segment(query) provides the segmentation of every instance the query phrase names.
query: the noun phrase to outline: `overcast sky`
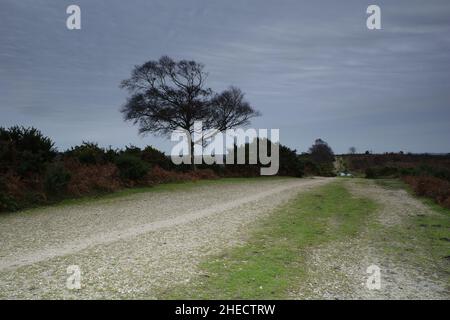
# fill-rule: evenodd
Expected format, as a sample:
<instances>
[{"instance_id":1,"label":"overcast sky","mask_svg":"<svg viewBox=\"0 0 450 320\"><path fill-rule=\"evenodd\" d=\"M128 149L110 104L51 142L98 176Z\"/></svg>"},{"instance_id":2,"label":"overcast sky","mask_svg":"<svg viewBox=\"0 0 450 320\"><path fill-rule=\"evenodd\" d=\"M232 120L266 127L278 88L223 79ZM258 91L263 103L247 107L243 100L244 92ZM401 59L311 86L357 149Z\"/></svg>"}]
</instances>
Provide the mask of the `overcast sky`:
<instances>
[{"instance_id":1,"label":"overcast sky","mask_svg":"<svg viewBox=\"0 0 450 320\"><path fill-rule=\"evenodd\" d=\"M179 59L193 59L205 64L209 75L208 86L218 91L232 85L240 87L252 105L263 113L251 125L256 128L279 128L281 143L305 152L315 139L320 137L328 142L337 153L346 152L351 145L361 152L369 149L375 151L450 152L450 1L376 0L335 1L265 0L238 1L194 0L129 0L71 0L0 0L0 126L22 125L38 127L45 134L51 136L61 151L84 140L99 142L103 146L121 147L130 143L140 146L151 144L165 151L170 150L170 141L160 138L138 136L136 127L123 121L118 108L125 102L126 92L118 87L121 80L128 77L133 66L166 55ZM66 29L66 7L74 3L81 7L82 30ZM382 30L368 30L366 26L368 4L379 4L382 14Z\"/></svg>"}]
</instances>

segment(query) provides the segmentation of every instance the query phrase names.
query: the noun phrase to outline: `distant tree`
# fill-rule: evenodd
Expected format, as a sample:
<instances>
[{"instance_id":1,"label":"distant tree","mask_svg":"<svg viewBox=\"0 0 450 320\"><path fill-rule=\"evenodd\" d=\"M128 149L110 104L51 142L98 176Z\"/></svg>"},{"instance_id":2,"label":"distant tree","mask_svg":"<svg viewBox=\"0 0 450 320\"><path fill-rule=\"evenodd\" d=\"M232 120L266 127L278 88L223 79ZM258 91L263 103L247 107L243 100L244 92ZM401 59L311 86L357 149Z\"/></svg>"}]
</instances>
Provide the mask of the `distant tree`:
<instances>
[{"instance_id":1,"label":"distant tree","mask_svg":"<svg viewBox=\"0 0 450 320\"><path fill-rule=\"evenodd\" d=\"M176 61L164 55L157 61L149 61L141 65L135 66L129 79L122 81L121 87L129 91L130 96L121 110L125 119L139 125L140 134L150 133L166 135L175 130L184 130L192 135L194 121L202 121L204 130L215 129L219 132L232 128L248 124L251 118L260 115L245 99L241 90L235 87L231 87L221 93L215 93L205 85L207 74L203 71L204 66L198 62L185 60ZM194 169L193 153L195 141L191 141L190 151L191 163Z\"/></svg>"},{"instance_id":2,"label":"distant tree","mask_svg":"<svg viewBox=\"0 0 450 320\"><path fill-rule=\"evenodd\" d=\"M333 162L334 160L334 154L331 148L326 142L321 139L316 139L314 144L310 147L309 152L313 161L319 164Z\"/></svg>"},{"instance_id":3,"label":"distant tree","mask_svg":"<svg viewBox=\"0 0 450 320\"><path fill-rule=\"evenodd\" d=\"M353 146L349 148L349 154L355 154L356 152L356 148Z\"/></svg>"},{"instance_id":4,"label":"distant tree","mask_svg":"<svg viewBox=\"0 0 450 320\"><path fill-rule=\"evenodd\" d=\"M335 158L332 150L330 146L326 142L321 139L316 139L314 144L310 147L309 151L311 159L318 169L318 175L329 176L334 175L334 168L333 163Z\"/></svg>"}]
</instances>

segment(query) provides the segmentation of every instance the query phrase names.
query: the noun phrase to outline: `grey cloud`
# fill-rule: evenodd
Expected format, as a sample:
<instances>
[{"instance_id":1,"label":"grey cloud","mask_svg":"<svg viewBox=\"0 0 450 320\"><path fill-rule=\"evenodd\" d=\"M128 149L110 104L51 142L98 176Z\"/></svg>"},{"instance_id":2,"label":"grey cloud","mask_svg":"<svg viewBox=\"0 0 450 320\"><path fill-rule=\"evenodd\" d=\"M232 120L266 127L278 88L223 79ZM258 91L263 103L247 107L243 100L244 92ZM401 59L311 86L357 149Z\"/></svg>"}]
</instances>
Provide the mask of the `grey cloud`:
<instances>
[{"instance_id":1,"label":"grey cloud","mask_svg":"<svg viewBox=\"0 0 450 320\"><path fill-rule=\"evenodd\" d=\"M171 145L163 139L137 136L137 130L123 121L118 110L127 95L117 85L128 76L132 66L164 54L203 62L209 72L209 85L218 91L232 84L242 87L248 98L264 115L252 125L264 128L280 128L282 143L305 151L316 137L324 137L339 152L345 152L349 146L377 151L403 150L421 152L448 152L450 148L449 136L450 30L450 3L446 1L377 1L382 10L382 31L368 31L365 26L365 10L371 2L358 0L340 1L267 1L251 0L235 2L197 0L119 1L76 1L82 9L82 30L73 32L65 29L65 8L71 1L24 1L2 0L0 14L0 125L24 124L37 126L53 137L62 149L86 139L99 141L102 145L153 144L167 151Z\"/></svg>"}]
</instances>

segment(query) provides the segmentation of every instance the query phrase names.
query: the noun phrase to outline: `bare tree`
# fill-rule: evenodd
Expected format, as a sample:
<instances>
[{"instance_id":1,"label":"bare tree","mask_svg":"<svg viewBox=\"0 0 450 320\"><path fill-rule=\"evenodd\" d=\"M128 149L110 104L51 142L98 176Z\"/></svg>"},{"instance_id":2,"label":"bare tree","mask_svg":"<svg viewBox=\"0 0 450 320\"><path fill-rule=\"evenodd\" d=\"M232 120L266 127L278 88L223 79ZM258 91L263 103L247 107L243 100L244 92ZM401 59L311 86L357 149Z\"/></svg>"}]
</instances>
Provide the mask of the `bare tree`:
<instances>
[{"instance_id":1,"label":"bare tree","mask_svg":"<svg viewBox=\"0 0 450 320\"><path fill-rule=\"evenodd\" d=\"M349 148L349 154L356 154L356 148L353 146Z\"/></svg>"},{"instance_id":2,"label":"bare tree","mask_svg":"<svg viewBox=\"0 0 450 320\"><path fill-rule=\"evenodd\" d=\"M151 133L162 135L166 135L175 130L183 129L192 136L194 122L202 121L203 129L218 132L224 131L231 128L248 124L250 119L260 114L244 99L242 91L235 87L231 87L219 94L214 92L204 84L208 75L203 71L204 66L194 61L181 60L176 61L164 55L157 61L149 61L141 65L135 66L131 73L131 77L121 82L121 87L127 89L130 95L121 110L125 119L139 125L140 134ZM194 147L195 141L191 141L190 151L191 163L194 169Z\"/></svg>"}]
</instances>

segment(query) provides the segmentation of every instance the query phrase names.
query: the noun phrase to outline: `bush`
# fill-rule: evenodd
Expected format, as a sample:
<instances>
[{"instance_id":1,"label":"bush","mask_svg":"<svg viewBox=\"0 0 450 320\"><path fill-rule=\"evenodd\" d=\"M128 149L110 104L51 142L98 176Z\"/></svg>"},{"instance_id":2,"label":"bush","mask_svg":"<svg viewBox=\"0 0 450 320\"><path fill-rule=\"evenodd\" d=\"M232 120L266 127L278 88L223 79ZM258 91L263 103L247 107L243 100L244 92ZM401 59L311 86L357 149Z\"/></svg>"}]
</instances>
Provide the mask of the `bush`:
<instances>
[{"instance_id":1,"label":"bush","mask_svg":"<svg viewBox=\"0 0 450 320\"><path fill-rule=\"evenodd\" d=\"M194 179L217 179L218 177L216 173L213 170L209 169L200 169L202 170L198 170L191 172L191 177Z\"/></svg>"},{"instance_id":2,"label":"bush","mask_svg":"<svg viewBox=\"0 0 450 320\"><path fill-rule=\"evenodd\" d=\"M68 184L70 180L71 176L67 169L64 167L63 163L54 163L48 167L45 175L44 182L44 186L47 193L51 195L59 195L65 192Z\"/></svg>"},{"instance_id":3,"label":"bush","mask_svg":"<svg viewBox=\"0 0 450 320\"><path fill-rule=\"evenodd\" d=\"M279 168L278 175L282 176L286 176L301 177L304 175L304 165L297 155L296 150L292 150L284 145L279 145L279 163L280 167Z\"/></svg>"},{"instance_id":4,"label":"bush","mask_svg":"<svg viewBox=\"0 0 450 320\"><path fill-rule=\"evenodd\" d=\"M365 170L365 174L366 178L374 179L375 178L390 178L399 177L399 172L401 171L397 168L393 167L370 167Z\"/></svg>"},{"instance_id":5,"label":"bush","mask_svg":"<svg viewBox=\"0 0 450 320\"><path fill-rule=\"evenodd\" d=\"M142 151L139 147L132 145L128 145L130 146L126 146L124 151L121 152L124 154L132 155L138 158L141 158Z\"/></svg>"},{"instance_id":6,"label":"bush","mask_svg":"<svg viewBox=\"0 0 450 320\"><path fill-rule=\"evenodd\" d=\"M72 159L73 160L66 160L65 166L70 173L71 178L67 186L67 193L71 195L78 196L99 192L111 192L119 189L121 185L118 172L118 168L113 164L91 165L82 164L77 161Z\"/></svg>"},{"instance_id":7,"label":"bush","mask_svg":"<svg viewBox=\"0 0 450 320\"><path fill-rule=\"evenodd\" d=\"M365 178L369 179L373 179L376 178L376 174L374 169L372 168L366 168L365 171Z\"/></svg>"},{"instance_id":8,"label":"bush","mask_svg":"<svg viewBox=\"0 0 450 320\"><path fill-rule=\"evenodd\" d=\"M336 176L333 163L320 163L322 164L317 164L318 171L318 175L321 176L328 177L332 177Z\"/></svg>"},{"instance_id":9,"label":"bush","mask_svg":"<svg viewBox=\"0 0 450 320\"><path fill-rule=\"evenodd\" d=\"M35 128L28 128L16 126L7 129L0 127L0 173L4 173L10 169L22 176L30 174L42 173L45 169L47 163L51 161L56 155L56 151L53 143L50 138L44 136L40 131Z\"/></svg>"},{"instance_id":10,"label":"bush","mask_svg":"<svg viewBox=\"0 0 450 320\"><path fill-rule=\"evenodd\" d=\"M15 199L6 194L2 193L0 193L0 212L7 211L15 211L19 210L20 207L19 206Z\"/></svg>"},{"instance_id":11,"label":"bush","mask_svg":"<svg viewBox=\"0 0 450 320\"><path fill-rule=\"evenodd\" d=\"M203 169L194 171L184 172L169 171L162 168L158 166L154 166L146 175L145 178L145 182L150 185L154 185L164 183L176 182L183 181L194 181L202 179L214 179L219 178L214 171L210 169Z\"/></svg>"},{"instance_id":12,"label":"bush","mask_svg":"<svg viewBox=\"0 0 450 320\"><path fill-rule=\"evenodd\" d=\"M445 180L434 177L428 176L407 176L403 177L403 181L410 185L416 195L428 197L433 199L439 204L450 208L450 182Z\"/></svg>"},{"instance_id":13,"label":"bush","mask_svg":"<svg viewBox=\"0 0 450 320\"><path fill-rule=\"evenodd\" d=\"M158 166L155 166L146 174L145 179L146 183L150 185L155 185L157 184L173 182L185 180L185 178L184 173L180 172L180 173L172 171L168 171Z\"/></svg>"},{"instance_id":14,"label":"bush","mask_svg":"<svg viewBox=\"0 0 450 320\"><path fill-rule=\"evenodd\" d=\"M15 199L9 194L7 185L6 176L0 176L0 212L5 211L15 211L19 209L19 206Z\"/></svg>"},{"instance_id":15,"label":"bush","mask_svg":"<svg viewBox=\"0 0 450 320\"><path fill-rule=\"evenodd\" d=\"M158 166L166 170L172 169L173 168L173 164L170 158L167 156L162 152L151 146L147 146L142 152L141 156L144 161L148 163L153 167L154 166Z\"/></svg>"},{"instance_id":16,"label":"bush","mask_svg":"<svg viewBox=\"0 0 450 320\"><path fill-rule=\"evenodd\" d=\"M65 152L66 156L71 157L77 159L80 163L85 164L101 164L105 162L106 155L106 151L102 148L99 147L97 143L89 142L85 142L83 141L81 145L73 147L69 150Z\"/></svg>"},{"instance_id":17,"label":"bush","mask_svg":"<svg viewBox=\"0 0 450 320\"><path fill-rule=\"evenodd\" d=\"M46 197L43 191L42 183L38 176L32 177L24 178L13 172L9 171L0 177L0 211L13 211L21 209L28 206L32 206L36 204L45 202Z\"/></svg>"},{"instance_id":18,"label":"bush","mask_svg":"<svg viewBox=\"0 0 450 320\"><path fill-rule=\"evenodd\" d=\"M116 164L119 169L121 178L127 180L134 180L134 181L142 179L145 176L149 169L149 165L136 156L125 153L121 155L116 159Z\"/></svg>"}]
</instances>

